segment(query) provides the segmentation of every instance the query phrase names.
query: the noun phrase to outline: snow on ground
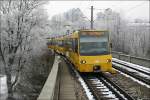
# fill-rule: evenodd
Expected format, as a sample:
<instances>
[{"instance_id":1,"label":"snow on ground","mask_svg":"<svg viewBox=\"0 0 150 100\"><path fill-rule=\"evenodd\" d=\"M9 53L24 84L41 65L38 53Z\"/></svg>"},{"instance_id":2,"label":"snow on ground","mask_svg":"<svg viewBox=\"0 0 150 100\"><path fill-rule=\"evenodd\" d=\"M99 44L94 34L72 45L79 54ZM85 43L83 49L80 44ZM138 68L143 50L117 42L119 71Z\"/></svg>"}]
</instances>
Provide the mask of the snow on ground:
<instances>
[{"instance_id":1,"label":"snow on ground","mask_svg":"<svg viewBox=\"0 0 150 100\"><path fill-rule=\"evenodd\" d=\"M150 79L150 77L147 75L142 73L130 68L124 66L113 62L111 63L116 66L124 69L129 71L130 72L134 73L135 75L135 73L140 76L144 78Z\"/></svg>"},{"instance_id":2,"label":"snow on ground","mask_svg":"<svg viewBox=\"0 0 150 100\"><path fill-rule=\"evenodd\" d=\"M88 100L95 100L87 85L86 84L77 71L73 68L73 69L76 74L76 76L77 76L79 81L84 89L87 96Z\"/></svg>"},{"instance_id":3,"label":"snow on ground","mask_svg":"<svg viewBox=\"0 0 150 100\"><path fill-rule=\"evenodd\" d=\"M0 75L0 98L1 100L5 100L7 96L7 89L6 80L6 76L4 75Z\"/></svg>"},{"instance_id":4,"label":"snow on ground","mask_svg":"<svg viewBox=\"0 0 150 100\"><path fill-rule=\"evenodd\" d=\"M150 88L150 86L134 78L120 71L116 69L118 72L127 77L128 77L134 81L142 85L148 87L146 88Z\"/></svg>"},{"instance_id":5,"label":"snow on ground","mask_svg":"<svg viewBox=\"0 0 150 100\"><path fill-rule=\"evenodd\" d=\"M78 79L80 82L85 91L87 96L89 100L94 100L94 98L87 86L82 78L79 76Z\"/></svg>"},{"instance_id":6,"label":"snow on ground","mask_svg":"<svg viewBox=\"0 0 150 100\"><path fill-rule=\"evenodd\" d=\"M118 100L115 95L115 94L112 93L109 89L110 88L108 88L98 79L93 80L92 78L93 81L92 84L99 84L99 87L96 88L99 89L104 92L100 92L104 95L106 95L103 97L110 97L114 99L114 98Z\"/></svg>"},{"instance_id":7,"label":"snow on ground","mask_svg":"<svg viewBox=\"0 0 150 100\"><path fill-rule=\"evenodd\" d=\"M112 61L115 61L120 63L125 64L134 68L137 69L137 68L148 73L150 73L150 68L149 68L135 64L128 62L120 60L116 58L112 58Z\"/></svg>"}]
</instances>

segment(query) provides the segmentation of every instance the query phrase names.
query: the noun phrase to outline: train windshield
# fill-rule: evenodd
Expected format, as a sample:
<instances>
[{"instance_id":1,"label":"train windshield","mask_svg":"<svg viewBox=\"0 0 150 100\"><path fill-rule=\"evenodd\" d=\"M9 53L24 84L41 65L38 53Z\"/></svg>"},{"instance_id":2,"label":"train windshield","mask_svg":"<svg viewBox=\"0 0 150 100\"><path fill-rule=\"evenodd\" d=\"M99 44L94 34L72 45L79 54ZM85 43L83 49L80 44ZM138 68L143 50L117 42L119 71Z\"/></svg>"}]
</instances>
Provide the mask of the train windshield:
<instances>
[{"instance_id":1,"label":"train windshield","mask_svg":"<svg viewBox=\"0 0 150 100\"><path fill-rule=\"evenodd\" d=\"M103 55L108 54L110 53L108 43L109 43L108 32L104 31L106 32L92 31L91 32L89 31L85 32L81 32L80 35L80 55Z\"/></svg>"}]
</instances>

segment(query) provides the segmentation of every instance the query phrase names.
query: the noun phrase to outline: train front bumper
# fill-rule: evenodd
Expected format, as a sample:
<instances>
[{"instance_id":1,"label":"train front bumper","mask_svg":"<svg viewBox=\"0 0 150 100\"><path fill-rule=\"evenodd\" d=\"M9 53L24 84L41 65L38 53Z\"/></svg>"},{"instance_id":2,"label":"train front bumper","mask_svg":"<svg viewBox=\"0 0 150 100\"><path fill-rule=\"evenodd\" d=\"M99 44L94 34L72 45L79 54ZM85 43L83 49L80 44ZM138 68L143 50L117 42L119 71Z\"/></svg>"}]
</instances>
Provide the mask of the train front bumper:
<instances>
[{"instance_id":1,"label":"train front bumper","mask_svg":"<svg viewBox=\"0 0 150 100\"><path fill-rule=\"evenodd\" d=\"M78 68L79 71L82 72L109 72L111 69L111 65L109 64L99 65L101 64L97 65L99 64L96 65L92 64L80 64Z\"/></svg>"}]
</instances>

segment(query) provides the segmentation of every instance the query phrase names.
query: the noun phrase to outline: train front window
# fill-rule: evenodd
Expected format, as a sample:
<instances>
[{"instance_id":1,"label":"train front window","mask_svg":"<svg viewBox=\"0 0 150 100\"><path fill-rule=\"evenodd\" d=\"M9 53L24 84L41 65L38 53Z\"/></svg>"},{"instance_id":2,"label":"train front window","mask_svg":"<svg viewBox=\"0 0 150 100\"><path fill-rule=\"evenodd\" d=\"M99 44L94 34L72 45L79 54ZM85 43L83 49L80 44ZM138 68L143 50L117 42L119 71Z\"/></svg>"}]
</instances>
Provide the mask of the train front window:
<instances>
[{"instance_id":1,"label":"train front window","mask_svg":"<svg viewBox=\"0 0 150 100\"><path fill-rule=\"evenodd\" d=\"M110 54L108 45L109 41L108 36L108 32L97 32L93 31L95 32L91 32L87 31L89 32L82 32L80 35L80 55L98 55L109 54L109 52Z\"/></svg>"}]
</instances>

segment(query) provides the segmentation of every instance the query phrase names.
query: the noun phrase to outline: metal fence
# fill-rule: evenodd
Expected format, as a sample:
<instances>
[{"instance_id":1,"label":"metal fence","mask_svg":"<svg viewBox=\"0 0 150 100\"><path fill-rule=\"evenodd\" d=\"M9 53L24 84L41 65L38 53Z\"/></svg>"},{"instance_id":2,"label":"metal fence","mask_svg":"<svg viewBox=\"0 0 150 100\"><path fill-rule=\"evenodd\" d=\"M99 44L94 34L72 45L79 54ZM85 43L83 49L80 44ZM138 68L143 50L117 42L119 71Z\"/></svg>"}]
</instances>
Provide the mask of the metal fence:
<instances>
[{"instance_id":1,"label":"metal fence","mask_svg":"<svg viewBox=\"0 0 150 100\"><path fill-rule=\"evenodd\" d=\"M140 65L146 67L150 68L150 59L139 57L128 55L124 54L121 52L112 51L112 56L115 58L117 58L121 60L129 62Z\"/></svg>"}]
</instances>

